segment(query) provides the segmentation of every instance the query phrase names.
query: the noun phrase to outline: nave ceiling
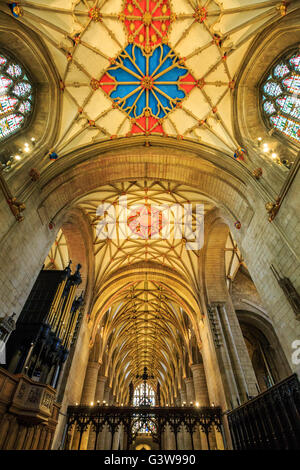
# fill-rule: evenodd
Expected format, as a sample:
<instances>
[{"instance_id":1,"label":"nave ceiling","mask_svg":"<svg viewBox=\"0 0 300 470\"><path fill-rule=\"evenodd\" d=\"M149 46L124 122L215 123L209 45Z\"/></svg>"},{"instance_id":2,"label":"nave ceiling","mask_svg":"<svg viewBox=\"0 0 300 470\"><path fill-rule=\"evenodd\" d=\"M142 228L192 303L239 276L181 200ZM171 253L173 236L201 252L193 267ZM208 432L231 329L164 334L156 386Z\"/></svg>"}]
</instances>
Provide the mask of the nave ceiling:
<instances>
[{"instance_id":1,"label":"nave ceiling","mask_svg":"<svg viewBox=\"0 0 300 470\"><path fill-rule=\"evenodd\" d=\"M194 361L192 348L201 344L200 323L201 325L201 309L198 295L201 289L199 278L199 257L202 250L186 250L186 238L179 239L175 237L173 217L170 217L170 236L165 239L161 236L164 223L168 220L163 210L161 220L155 213L143 212L147 208L177 205L182 208L187 204L191 204L193 208L191 229L195 230L195 204L203 204L204 221L215 209L214 203L203 195L195 188L180 183L149 180L137 180L120 182L105 185L77 199L74 205L82 211L92 227L93 239L93 256L95 271L95 282L93 288L93 307L91 311L92 334L91 345L95 359L103 363L103 372L107 374L113 370L119 381L126 384L125 391L130 380L137 384L136 375L142 373L144 367L163 384L174 384L177 367L182 367L182 376L186 376L188 365ZM127 237L123 236L125 229L119 226L113 238L98 237L100 232L103 237L105 222L113 221L109 216L109 208L117 208L121 197L126 197L127 205ZM47 269L66 265L68 261L67 244L62 227L45 263ZM229 280L233 278L243 260L231 235L224 247L224 263ZM159 237L148 238L148 229L150 220L154 221L154 230ZM104 214L96 210L106 204ZM184 212L179 220L184 223ZM190 238L191 233L183 234ZM177 285L172 281L177 278ZM187 291L184 296L183 289Z\"/></svg>"}]
</instances>

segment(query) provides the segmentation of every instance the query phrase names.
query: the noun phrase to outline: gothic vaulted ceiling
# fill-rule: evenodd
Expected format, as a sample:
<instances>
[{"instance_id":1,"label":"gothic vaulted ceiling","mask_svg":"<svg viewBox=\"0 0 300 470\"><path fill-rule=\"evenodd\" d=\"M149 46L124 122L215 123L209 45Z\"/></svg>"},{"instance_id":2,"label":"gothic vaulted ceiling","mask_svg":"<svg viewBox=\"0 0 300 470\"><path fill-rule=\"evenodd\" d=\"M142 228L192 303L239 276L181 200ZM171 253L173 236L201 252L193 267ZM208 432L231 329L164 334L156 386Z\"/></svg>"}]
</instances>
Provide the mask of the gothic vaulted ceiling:
<instances>
[{"instance_id":1,"label":"gothic vaulted ceiling","mask_svg":"<svg viewBox=\"0 0 300 470\"><path fill-rule=\"evenodd\" d=\"M256 0L86 0L24 0L17 3L22 8L12 11L15 17L40 35L48 47L59 74L63 103L59 135L53 151L60 156L75 148L98 141L141 134L171 136L180 139L191 139L216 148L233 155L238 146L233 134L232 115L232 97L237 73L252 39L267 25L279 18L285 11L284 2ZM2 2L2 8L8 9L6 2Z\"/></svg>"},{"instance_id":2,"label":"gothic vaulted ceiling","mask_svg":"<svg viewBox=\"0 0 300 470\"><path fill-rule=\"evenodd\" d=\"M192 344L200 344L199 321L201 314L198 297L201 288L199 283L198 262L200 251L196 249L187 249L187 243L193 239L196 226L196 205L201 205L204 218L216 207L196 189L179 183L148 180L142 180L118 182L104 185L76 200L76 204L86 215L92 228L95 270L93 305L90 310L92 329L91 344L94 348L95 360L99 360L104 366L103 372L111 377L117 377L115 383L123 384L126 392L130 381L136 382L136 375L142 373L144 366L162 385L162 392L168 402L167 391L169 387L181 388L177 378L186 375L188 364L193 362ZM68 262L65 238L60 230L46 261L46 269L61 269ZM183 208L191 205L191 226L186 230L184 209L177 216L177 220L163 208L174 207ZM170 233L162 236L163 228L166 221L170 221ZM119 223L114 233L110 232L114 225L114 209ZM127 214L121 216L119 210L126 203ZM182 237L177 233L178 223L183 227ZM182 368L181 373L177 375L178 367ZM233 252L229 246L226 253ZM150 237L149 228L153 231ZM177 278L176 287L173 281Z\"/></svg>"},{"instance_id":3,"label":"gothic vaulted ceiling","mask_svg":"<svg viewBox=\"0 0 300 470\"><path fill-rule=\"evenodd\" d=\"M23 13L16 18L40 34L48 47L59 74L62 102L60 131L52 152L60 156L85 145L110 139L154 135L167 136L179 139L191 139L233 155L238 145L233 135L232 99L237 73L252 40L259 31L279 18L281 2L256 0L197 0L64 0L19 1ZM200 310L195 299L200 290L198 275L198 250L186 250L186 240L174 237L174 224L168 238L148 238L149 216L157 221L154 230L160 235L163 222L151 207L158 205L204 204L204 215L213 210L214 205L193 188L170 182L138 180L105 185L75 202L86 214L93 228L95 269L94 302L91 314L95 321L93 335L97 359L102 361L119 383L127 384L143 371L144 366L162 383L174 384L174 372L180 363L184 369L192 359L190 335L194 335L199 345L199 332L195 326ZM136 237L120 237L121 232L112 239L98 236L105 213L97 214L97 208L101 205L116 207L120 196L126 196L129 210L128 228ZM190 305L182 301L181 293L165 281L136 276L122 284L113 277L117 271L147 264L175 274L191 290ZM66 254L62 233L53 247L46 264L49 268L59 266ZM109 295L104 291L108 284Z\"/></svg>"}]
</instances>

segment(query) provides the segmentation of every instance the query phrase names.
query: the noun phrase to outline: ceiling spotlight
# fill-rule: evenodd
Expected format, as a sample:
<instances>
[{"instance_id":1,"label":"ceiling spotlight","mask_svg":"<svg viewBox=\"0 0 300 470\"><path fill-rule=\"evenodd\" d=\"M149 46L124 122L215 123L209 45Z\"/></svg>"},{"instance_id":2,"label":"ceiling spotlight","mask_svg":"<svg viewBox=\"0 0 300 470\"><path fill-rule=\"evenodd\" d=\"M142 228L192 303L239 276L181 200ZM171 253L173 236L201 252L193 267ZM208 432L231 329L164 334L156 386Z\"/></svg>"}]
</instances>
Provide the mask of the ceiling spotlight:
<instances>
[{"instance_id":1,"label":"ceiling spotlight","mask_svg":"<svg viewBox=\"0 0 300 470\"><path fill-rule=\"evenodd\" d=\"M263 150L264 152L268 152L269 151L269 147L268 144L263 144Z\"/></svg>"},{"instance_id":2,"label":"ceiling spotlight","mask_svg":"<svg viewBox=\"0 0 300 470\"><path fill-rule=\"evenodd\" d=\"M17 160L21 160L21 156L20 155L16 155L14 158Z\"/></svg>"},{"instance_id":3,"label":"ceiling spotlight","mask_svg":"<svg viewBox=\"0 0 300 470\"><path fill-rule=\"evenodd\" d=\"M199 402L196 402L195 405L197 407L199 407Z\"/></svg>"},{"instance_id":4,"label":"ceiling spotlight","mask_svg":"<svg viewBox=\"0 0 300 470\"><path fill-rule=\"evenodd\" d=\"M276 153L272 153L271 157L274 159L278 158L277 157L277 154Z\"/></svg>"},{"instance_id":5,"label":"ceiling spotlight","mask_svg":"<svg viewBox=\"0 0 300 470\"><path fill-rule=\"evenodd\" d=\"M94 404L93 400L90 404L92 407Z\"/></svg>"},{"instance_id":6,"label":"ceiling spotlight","mask_svg":"<svg viewBox=\"0 0 300 470\"><path fill-rule=\"evenodd\" d=\"M33 137L31 139L32 142L35 142L36 139Z\"/></svg>"}]
</instances>

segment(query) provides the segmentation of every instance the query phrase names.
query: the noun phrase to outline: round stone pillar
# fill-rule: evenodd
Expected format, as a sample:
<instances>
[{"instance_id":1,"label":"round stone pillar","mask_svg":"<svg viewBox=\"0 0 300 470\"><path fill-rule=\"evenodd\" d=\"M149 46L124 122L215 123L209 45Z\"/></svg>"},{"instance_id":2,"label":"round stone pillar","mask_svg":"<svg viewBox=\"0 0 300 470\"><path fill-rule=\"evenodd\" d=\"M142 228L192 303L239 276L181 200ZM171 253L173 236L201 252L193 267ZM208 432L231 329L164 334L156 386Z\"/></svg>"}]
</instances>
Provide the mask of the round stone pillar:
<instances>
[{"instance_id":1,"label":"round stone pillar","mask_svg":"<svg viewBox=\"0 0 300 470\"><path fill-rule=\"evenodd\" d=\"M195 395L195 399L199 404L199 406L209 406L209 400L207 387L204 369L204 365L202 364L195 364L190 367L192 368L191 369L193 374L193 379Z\"/></svg>"},{"instance_id":2,"label":"round stone pillar","mask_svg":"<svg viewBox=\"0 0 300 470\"><path fill-rule=\"evenodd\" d=\"M100 406L103 406L105 384L107 380L107 377L105 376L98 375L94 400L95 406L98 406L97 402L99 402ZM89 436L87 448L89 450L94 450L96 438L96 433L92 431L90 431ZM102 438L101 437L102 431L98 436L97 444L98 444L98 440Z\"/></svg>"},{"instance_id":3,"label":"round stone pillar","mask_svg":"<svg viewBox=\"0 0 300 470\"><path fill-rule=\"evenodd\" d=\"M100 365L99 362L89 361L87 366L84 384L82 394L81 400L81 404L86 405L91 405L91 403L94 403L96 390L98 373ZM80 449L87 449L87 446L89 437L90 429L89 429L83 434Z\"/></svg>"},{"instance_id":4,"label":"round stone pillar","mask_svg":"<svg viewBox=\"0 0 300 470\"><path fill-rule=\"evenodd\" d=\"M104 399L105 401L109 406L110 402L110 396L111 388L107 385L106 384L104 391Z\"/></svg>"},{"instance_id":5,"label":"round stone pillar","mask_svg":"<svg viewBox=\"0 0 300 470\"><path fill-rule=\"evenodd\" d=\"M112 441L112 434L109 428L109 426L106 426L104 435L105 434L103 442L104 444L104 450L109 450L111 449ZM105 388L104 395L104 399L109 406L111 406L112 402L112 396L113 398L112 392L112 388L108 385L106 385Z\"/></svg>"},{"instance_id":6,"label":"round stone pillar","mask_svg":"<svg viewBox=\"0 0 300 470\"><path fill-rule=\"evenodd\" d=\"M209 398L204 367L203 363L198 363L200 364L195 364L191 366L191 371L192 369L193 376L195 395L195 399L197 403L198 403L200 407L205 406L210 406ZM201 442L201 447L203 450L208 449L207 439L205 433L199 429ZM213 428L210 434L209 433L210 447L212 449L216 449L216 442Z\"/></svg>"},{"instance_id":7,"label":"round stone pillar","mask_svg":"<svg viewBox=\"0 0 300 470\"><path fill-rule=\"evenodd\" d=\"M99 375L97 379L97 383L95 395L95 402L100 402L100 405L103 405L104 396L105 386L107 380L107 376L103 376Z\"/></svg>"},{"instance_id":8,"label":"round stone pillar","mask_svg":"<svg viewBox=\"0 0 300 470\"><path fill-rule=\"evenodd\" d=\"M182 434L183 432L183 449L181 450L190 450L192 449L190 435L185 426L183 428ZM184 406L187 406L187 397L186 390L182 388L180 391L181 400L181 404Z\"/></svg>"},{"instance_id":9,"label":"round stone pillar","mask_svg":"<svg viewBox=\"0 0 300 470\"><path fill-rule=\"evenodd\" d=\"M195 399L195 393L193 379L194 378L190 377L184 379L186 387L186 391L187 405L189 407L192 402L194 405Z\"/></svg>"},{"instance_id":10,"label":"round stone pillar","mask_svg":"<svg viewBox=\"0 0 300 470\"><path fill-rule=\"evenodd\" d=\"M92 401L93 402L94 402L97 383L98 372L100 366L99 362L90 361L87 366L87 368L83 388L81 400L81 404L86 405L90 405Z\"/></svg>"},{"instance_id":11,"label":"round stone pillar","mask_svg":"<svg viewBox=\"0 0 300 470\"><path fill-rule=\"evenodd\" d=\"M186 378L184 379L186 387L187 402L187 406L193 406L195 403L195 392L193 379L191 376L190 378ZM194 432L193 437L194 450L200 450L201 446L199 432L195 431L197 432ZM192 401L193 405L190 405Z\"/></svg>"},{"instance_id":12,"label":"round stone pillar","mask_svg":"<svg viewBox=\"0 0 300 470\"><path fill-rule=\"evenodd\" d=\"M184 431L183 427L180 427L180 429L177 435L177 443L178 449L176 450L183 450L185 449L184 442L184 436L183 431ZM179 393L178 394L175 401L177 407L181 407L181 399Z\"/></svg>"}]
</instances>

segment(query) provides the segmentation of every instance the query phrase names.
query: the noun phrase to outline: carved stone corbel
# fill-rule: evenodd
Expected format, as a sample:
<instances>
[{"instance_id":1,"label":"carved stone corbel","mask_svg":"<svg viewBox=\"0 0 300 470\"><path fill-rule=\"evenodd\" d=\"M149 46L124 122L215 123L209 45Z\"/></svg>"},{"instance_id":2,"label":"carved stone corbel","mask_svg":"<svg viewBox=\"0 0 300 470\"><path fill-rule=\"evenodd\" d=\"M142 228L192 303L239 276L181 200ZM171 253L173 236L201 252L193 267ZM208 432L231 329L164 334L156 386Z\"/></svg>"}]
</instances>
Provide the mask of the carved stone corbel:
<instances>
[{"instance_id":1,"label":"carved stone corbel","mask_svg":"<svg viewBox=\"0 0 300 470\"><path fill-rule=\"evenodd\" d=\"M19 201L12 195L10 190L5 179L4 179L1 169L0 172L0 189L1 189L9 207L14 216L18 222L24 221L24 217L20 214L25 210L25 205L24 203Z\"/></svg>"}]
</instances>

